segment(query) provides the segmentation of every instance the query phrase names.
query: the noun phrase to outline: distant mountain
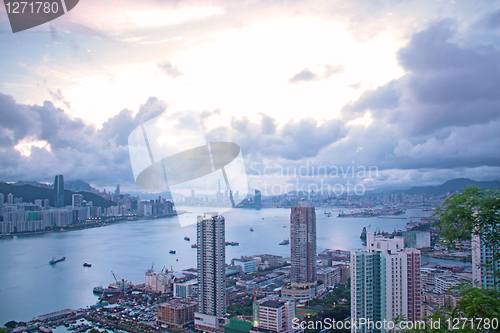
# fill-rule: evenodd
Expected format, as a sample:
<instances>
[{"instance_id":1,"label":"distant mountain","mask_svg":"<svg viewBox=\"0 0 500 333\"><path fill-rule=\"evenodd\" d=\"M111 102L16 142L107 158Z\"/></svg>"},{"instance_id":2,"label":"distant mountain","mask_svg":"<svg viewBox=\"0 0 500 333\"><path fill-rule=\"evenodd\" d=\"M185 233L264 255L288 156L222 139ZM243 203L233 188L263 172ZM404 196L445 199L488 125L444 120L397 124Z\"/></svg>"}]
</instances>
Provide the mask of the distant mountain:
<instances>
[{"instance_id":1,"label":"distant mountain","mask_svg":"<svg viewBox=\"0 0 500 333\"><path fill-rule=\"evenodd\" d=\"M80 191L85 191L89 192L92 190L92 186L86 182L85 182L81 180L76 180L74 181L65 181L64 184L64 188L75 192ZM53 184L49 184L37 182L38 181L26 181L20 180L13 184L18 186L29 185L49 189L53 189Z\"/></svg>"},{"instance_id":2,"label":"distant mountain","mask_svg":"<svg viewBox=\"0 0 500 333\"><path fill-rule=\"evenodd\" d=\"M28 181L18 180L14 185L18 186L29 185L37 187L40 187L49 189L53 189L53 185L51 184L47 184L34 181Z\"/></svg>"},{"instance_id":3,"label":"distant mountain","mask_svg":"<svg viewBox=\"0 0 500 333\"><path fill-rule=\"evenodd\" d=\"M476 185L483 188L500 189L500 181L484 181L480 182L465 178L459 178L457 179L450 180L442 184L437 186L417 187L413 187L406 191L404 190L405 194L416 195L424 194L427 195L439 196L444 195L450 192L454 192L462 190L465 186Z\"/></svg>"},{"instance_id":4,"label":"distant mountain","mask_svg":"<svg viewBox=\"0 0 500 333\"><path fill-rule=\"evenodd\" d=\"M51 188L28 185L19 185L3 183L0 183L0 193L4 194L4 199L6 202L8 193L12 193L15 198L19 197L23 198L23 202L33 202L37 199L49 199L51 207L54 205L55 191ZM64 190L64 205L72 205L72 194L82 194L85 201L92 201L94 206L99 206L106 208L117 204L92 193L83 191L75 192L68 190Z\"/></svg>"},{"instance_id":5,"label":"distant mountain","mask_svg":"<svg viewBox=\"0 0 500 333\"><path fill-rule=\"evenodd\" d=\"M93 187L89 184L81 180L77 180L73 181L65 181L64 184L65 189L67 189L73 191L85 191L90 192L92 188Z\"/></svg>"}]
</instances>

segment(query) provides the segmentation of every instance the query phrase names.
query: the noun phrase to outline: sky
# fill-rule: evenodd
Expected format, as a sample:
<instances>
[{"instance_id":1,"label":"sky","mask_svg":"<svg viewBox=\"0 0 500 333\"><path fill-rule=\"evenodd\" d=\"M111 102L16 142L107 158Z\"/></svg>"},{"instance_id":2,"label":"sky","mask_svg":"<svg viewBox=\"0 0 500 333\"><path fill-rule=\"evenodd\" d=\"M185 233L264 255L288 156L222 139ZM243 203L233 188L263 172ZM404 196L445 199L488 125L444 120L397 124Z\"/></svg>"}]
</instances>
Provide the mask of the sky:
<instances>
[{"instance_id":1,"label":"sky","mask_svg":"<svg viewBox=\"0 0 500 333\"><path fill-rule=\"evenodd\" d=\"M168 115L197 112L207 142L230 142L239 145L250 189L258 188L269 194L313 184L320 187L358 185L358 189L395 188L440 184L450 179L464 177L479 181L500 180L500 1L355 1L239 1L81 0L75 8L55 20L25 31L12 34L5 7L0 6L0 181L33 180L52 183L55 174L63 174L66 180L83 180L100 189L112 190L119 183L124 191L138 191L129 155L129 135L145 121ZM188 193L189 188L179 186L178 191Z\"/></svg>"}]
</instances>

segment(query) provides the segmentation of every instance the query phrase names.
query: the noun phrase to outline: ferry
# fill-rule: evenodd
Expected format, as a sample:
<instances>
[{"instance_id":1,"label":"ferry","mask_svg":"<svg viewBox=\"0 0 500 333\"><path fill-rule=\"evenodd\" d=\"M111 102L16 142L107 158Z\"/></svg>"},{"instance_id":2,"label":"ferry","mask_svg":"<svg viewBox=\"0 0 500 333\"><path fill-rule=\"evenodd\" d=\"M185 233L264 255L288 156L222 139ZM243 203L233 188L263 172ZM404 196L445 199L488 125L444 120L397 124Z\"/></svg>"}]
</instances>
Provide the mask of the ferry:
<instances>
[{"instance_id":1,"label":"ferry","mask_svg":"<svg viewBox=\"0 0 500 333\"><path fill-rule=\"evenodd\" d=\"M83 265L83 267L90 267L93 265L87 262L84 262Z\"/></svg>"},{"instance_id":2,"label":"ferry","mask_svg":"<svg viewBox=\"0 0 500 333\"><path fill-rule=\"evenodd\" d=\"M288 245L290 243L289 240L290 239L287 239L283 240L283 241L278 244L280 245Z\"/></svg>"},{"instance_id":3,"label":"ferry","mask_svg":"<svg viewBox=\"0 0 500 333\"><path fill-rule=\"evenodd\" d=\"M65 257L64 257L57 259L54 257L49 261L49 265L50 264L52 265L65 260L67 258Z\"/></svg>"},{"instance_id":4,"label":"ferry","mask_svg":"<svg viewBox=\"0 0 500 333\"><path fill-rule=\"evenodd\" d=\"M226 246L230 245L233 246L238 246L239 244L239 242L230 242L226 241L225 244Z\"/></svg>"},{"instance_id":5,"label":"ferry","mask_svg":"<svg viewBox=\"0 0 500 333\"><path fill-rule=\"evenodd\" d=\"M176 251L174 250L170 250L169 253L172 254L176 254Z\"/></svg>"}]
</instances>

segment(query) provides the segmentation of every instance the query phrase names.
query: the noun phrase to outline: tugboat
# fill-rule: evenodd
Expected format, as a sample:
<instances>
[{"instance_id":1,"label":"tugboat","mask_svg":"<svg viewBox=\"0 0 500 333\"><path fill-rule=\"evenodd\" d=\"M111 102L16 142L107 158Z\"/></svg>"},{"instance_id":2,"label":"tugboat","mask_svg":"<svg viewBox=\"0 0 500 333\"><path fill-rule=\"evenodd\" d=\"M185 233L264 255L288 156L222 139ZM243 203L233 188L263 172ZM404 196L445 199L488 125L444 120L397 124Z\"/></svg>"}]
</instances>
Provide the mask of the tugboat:
<instances>
[{"instance_id":1,"label":"tugboat","mask_svg":"<svg viewBox=\"0 0 500 333\"><path fill-rule=\"evenodd\" d=\"M65 260L66 258L67 257L63 257L59 259L57 259L54 257L49 261L49 265L50 264L52 265Z\"/></svg>"},{"instance_id":2,"label":"tugboat","mask_svg":"<svg viewBox=\"0 0 500 333\"><path fill-rule=\"evenodd\" d=\"M174 250L170 250L169 253L172 254L176 254L176 251Z\"/></svg>"},{"instance_id":3,"label":"tugboat","mask_svg":"<svg viewBox=\"0 0 500 333\"><path fill-rule=\"evenodd\" d=\"M184 236L184 240L189 241L190 241L190 238L186 236Z\"/></svg>"},{"instance_id":4,"label":"tugboat","mask_svg":"<svg viewBox=\"0 0 500 333\"><path fill-rule=\"evenodd\" d=\"M248 229L252 232L255 230L252 228Z\"/></svg>"},{"instance_id":5,"label":"tugboat","mask_svg":"<svg viewBox=\"0 0 500 333\"><path fill-rule=\"evenodd\" d=\"M87 263L89 262L84 262L83 267L90 267L93 265L89 263Z\"/></svg>"},{"instance_id":6,"label":"tugboat","mask_svg":"<svg viewBox=\"0 0 500 333\"><path fill-rule=\"evenodd\" d=\"M288 245L290 243L289 240L290 239L287 239L283 240L283 241L278 244L280 245Z\"/></svg>"}]
</instances>

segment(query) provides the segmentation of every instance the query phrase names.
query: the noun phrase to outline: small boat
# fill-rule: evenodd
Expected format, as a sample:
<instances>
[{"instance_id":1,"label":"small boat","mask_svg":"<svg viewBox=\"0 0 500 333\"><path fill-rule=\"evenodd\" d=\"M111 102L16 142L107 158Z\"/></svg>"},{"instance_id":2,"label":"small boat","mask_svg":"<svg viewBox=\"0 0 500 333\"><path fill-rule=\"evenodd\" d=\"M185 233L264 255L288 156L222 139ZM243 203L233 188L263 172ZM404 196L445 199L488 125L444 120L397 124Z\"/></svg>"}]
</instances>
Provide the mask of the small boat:
<instances>
[{"instance_id":1,"label":"small boat","mask_svg":"<svg viewBox=\"0 0 500 333\"><path fill-rule=\"evenodd\" d=\"M172 254L176 254L176 251L174 250L170 250L169 253Z\"/></svg>"},{"instance_id":2,"label":"small boat","mask_svg":"<svg viewBox=\"0 0 500 333\"><path fill-rule=\"evenodd\" d=\"M286 226L283 226L283 228L286 228Z\"/></svg>"},{"instance_id":3,"label":"small boat","mask_svg":"<svg viewBox=\"0 0 500 333\"><path fill-rule=\"evenodd\" d=\"M84 262L83 267L90 267L93 265L89 263L87 263L89 262Z\"/></svg>"},{"instance_id":4,"label":"small boat","mask_svg":"<svg viewBox=\"0 0 500 333\"><path fill-rule=\"evenodd\" d=\"M104 292L104 288L101 286L97 286L93 288L93 293L96 294L102 294Z\"/></svg>"},{"instance_id":5,"label":"small boat","mask_svg":"<svg viewBox=\"0 0 500 333\"><path fill-rule=\"evenodd\" d=\"M255 230L252 228L248 229L252 232Z\"/></svg>"},{"instance_id":6,"label":"small boat","mask_svg":"<svg viewBox=\"0 0 500 333\"><path fill-rule=\"evenodd\" d=\"M197 243L193 244L192 243L191 248L197 248L197 244L195 244Z\"/></svg>"},{"instance_id":7,"label":"small boat","mask_svg":"<svg viewBox=\"0 0 500 333\"><path fill-rule=\"evenodd\" d=\"M280 245L288 245L290 243L289 240L290 239L287 239L283 240L283 241L278 244Z\"/></svg>"},{"instance_id":8,"label":"small boat","mask_svg":"<svg viewBox=\"0 0 500 333\"><path fill-rule=\"evenodd\" d=\"M184 240L189 241L190 241L190 238L186 236L185 235Z\"/></svg>"},{"instance_id":9,"label":"small boat","mask_svg":"<svg viewBox=\"0 0 500 333\"><path fill-rule=\"evenodd\" d=\"M49 261L49 265L50 264L52 265L65 260L67 258L65 257L64 257L57 259L54 257Z\"/></svg>"}]
</instances>

